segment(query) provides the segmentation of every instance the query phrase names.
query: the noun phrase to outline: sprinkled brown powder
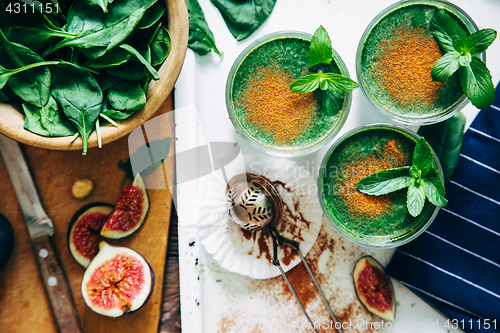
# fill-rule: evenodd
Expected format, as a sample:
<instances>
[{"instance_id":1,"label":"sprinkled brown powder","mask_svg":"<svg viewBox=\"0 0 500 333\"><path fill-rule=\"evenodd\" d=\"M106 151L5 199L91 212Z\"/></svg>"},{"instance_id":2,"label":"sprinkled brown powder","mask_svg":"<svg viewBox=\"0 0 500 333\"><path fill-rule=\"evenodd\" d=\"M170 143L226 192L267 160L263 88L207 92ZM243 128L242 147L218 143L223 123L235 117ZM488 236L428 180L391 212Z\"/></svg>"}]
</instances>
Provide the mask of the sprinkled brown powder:
<instances>
[{"instance_id":1,"label":"sprinkled brown powder","mask_svg":"<svg viewBox=\"0 0 500 333\"><path fill-rule=\"evenodd\" d=\"M305 94L299 94L290 91L289 86L294 80L289 73L275 66L271 65L263 68L249 78L248 86L242 97L241 102L243 107L246 111L246 121L255 126L272 133L276 140L281 143L289 143L299 137L315 116L317 103L316 99L313 93Z\"/></svg>"},{"instance_id":2,"label":"sprinkled brown powder","mask_svg":"<svg viewBox=\"0 0 500 333\"><path fill-rule=\"evenodd\" d=\"M406 157L405 154L401 154L400 147L393 138L385 144L379 152L370 155L360 160L356 158L356 167L351 167L347 169L346 178L348 188L342 195L343 200L349 203L347 208L354 214L362 214L366 216L378 216L387 212L391 199L392 193L387 195L375 196L364 194L353 188L360 180L369 175L376 172L391 168L404 166ZM380 154L385 157L382 160Z\"/></svg>"},{"instance_id":3,"label":"sprinkled brown powder","mask_svg":"<svg viewBox=\"0 0 500 333\"><path fill-rule=\"evenodd\" d=\"M407 106L414 103L424 103L431 106L439 97L440 90L444 83L432 81L431 74L431 69L435 63L443 54L436 40L427 34L424 28L403 26L395 30L395 39L380 43L379 64L376 70L377 74L381 77L381 81L388 94L399 104L403 106Z\"/></svg>"}]
</instances>

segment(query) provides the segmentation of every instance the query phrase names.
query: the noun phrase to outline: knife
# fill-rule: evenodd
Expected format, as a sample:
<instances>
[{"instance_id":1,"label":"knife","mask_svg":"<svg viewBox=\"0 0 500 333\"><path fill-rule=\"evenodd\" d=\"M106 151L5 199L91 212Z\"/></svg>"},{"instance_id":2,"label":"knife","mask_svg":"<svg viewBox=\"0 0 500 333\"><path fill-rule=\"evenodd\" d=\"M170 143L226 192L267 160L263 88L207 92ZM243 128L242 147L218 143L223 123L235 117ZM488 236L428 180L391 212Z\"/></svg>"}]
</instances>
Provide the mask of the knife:
<instances>
[{"instance_id":1,"label":"knife","mask_svg":"<svg viewBox=\"0 0 500 333\"><path fill-rule=\"evenodd\" d=\"M47 215L42 206L25 160L19 145L17 142L0 134L0 150L14 189L22 215L24 219L44 286L59 333L78 333L83 332L80 323L69 284L53 243L51 237L54 233L53 223Z\"/></svg>"}]
</instances>

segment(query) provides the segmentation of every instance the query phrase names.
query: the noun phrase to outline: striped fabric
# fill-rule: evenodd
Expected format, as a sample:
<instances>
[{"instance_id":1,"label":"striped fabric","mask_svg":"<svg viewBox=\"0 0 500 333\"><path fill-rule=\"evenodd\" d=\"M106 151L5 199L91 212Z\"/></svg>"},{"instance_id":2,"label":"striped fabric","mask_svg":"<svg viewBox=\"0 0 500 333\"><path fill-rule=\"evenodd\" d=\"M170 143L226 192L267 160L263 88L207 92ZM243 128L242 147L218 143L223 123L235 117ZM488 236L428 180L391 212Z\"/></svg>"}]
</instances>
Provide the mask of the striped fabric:
<instances>
[{"instance_id":1,"label":"striped fabric","mask_svg":"<svg viewBox=\"0 0 500 333\"><path fill-rule=\"evenodd\" d=\"M463 146L459 163L451 182L447 186L446 196L449 201L448 205L441 209L436 219L420 237L406 245L398 248L387 269L388 274L419 293L435 304L448 316L460 320L465 319L465 330L469 332L500 332L500 92L498 86L494 106L480 112L464 136ZM496 320L497 331L491 328L487 330L478 328L477 318ZM472 329L469 321L472 317L474 321Z\"/></svg>"}]
</instances>

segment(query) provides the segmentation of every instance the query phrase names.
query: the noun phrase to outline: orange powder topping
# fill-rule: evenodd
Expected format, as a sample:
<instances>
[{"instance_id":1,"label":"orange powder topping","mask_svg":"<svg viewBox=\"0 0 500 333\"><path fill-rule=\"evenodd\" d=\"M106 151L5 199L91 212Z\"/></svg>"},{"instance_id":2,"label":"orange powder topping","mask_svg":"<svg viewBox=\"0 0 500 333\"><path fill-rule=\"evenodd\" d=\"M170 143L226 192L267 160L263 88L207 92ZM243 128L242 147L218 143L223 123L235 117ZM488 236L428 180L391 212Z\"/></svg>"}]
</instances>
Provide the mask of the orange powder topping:
<instances>
[{"instance_id":1,"label":"orange powder topping","mask_svg":"<svg viewBox=\"0 0 500 333\"><path fill-rule=\"evenodd\" d=\"M289 143L301 135L307 126L310 125L316 113L317 103L314 93L302 94L295 93L290 91L289 86L294 80L289 73L274 66L263 67L263 68L249 78L248 86L242 99L242 105L246 111L246 121L256 127L272 133L278 143Z\"/></svg>"},{"instance_id":2,"label":"orange powder topping","mask_svg":"<svg viewBox=\"0 0 500 333\"><path fill-rule=\"evenodd\" d=\"M364 194L353 187L363 178L376 172L405 165L406 157L400 150L400 145L396 144L394 139L387 142L383 147L380 153L384 156L382 160L378 154L373 154L356 161L357 167L348 169L346 173L346 180L347 188L342 195L342 199L348 203L347 208L354 214L361 214L367 216L374 217L379 216L387 212L391 201L390 197L392 193L387 195L375 196Z\"/></svg>"},{"instance_id":3,"label":"orange powder topping","mask_svg":"<svg viewBox=\"0 0 500 333\"><path fill-rule=\"evenodd\" d=\"M380 42L380 48L379 59L380 63L377 69L377 73L381 78L382 85L390 96L400 105L405 106L415 103L424 103L431 105L438 100L440 90L444 83L432 81L431 74L431 69L435 63L443 54L436 40L431 36L426 33L425 29L418 27L408 27L404 26L395 30L395 39L388 41Z\"/></svg>"}]
</instances>

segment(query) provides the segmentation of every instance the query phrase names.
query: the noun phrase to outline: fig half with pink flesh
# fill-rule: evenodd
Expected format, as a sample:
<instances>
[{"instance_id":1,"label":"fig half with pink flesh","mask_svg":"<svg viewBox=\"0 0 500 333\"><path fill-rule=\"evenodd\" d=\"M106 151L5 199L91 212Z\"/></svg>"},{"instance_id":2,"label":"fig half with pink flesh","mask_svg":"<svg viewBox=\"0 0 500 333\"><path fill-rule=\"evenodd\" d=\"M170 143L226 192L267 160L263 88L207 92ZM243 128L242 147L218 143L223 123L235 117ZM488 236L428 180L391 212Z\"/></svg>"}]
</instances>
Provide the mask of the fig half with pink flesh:
<instances>
[{"instance_id":1,"label":"fig half with pink flesh","mask_svg":"<svg viewBox=\"0 0 500 333\"><path fill-rule=\"evenodd\" d=\"M126 237L130 235L140 228L147 216L149 209L149 200L146 188L144 183L142 177L138 174L131 186L125 189L120 198L116 201L114 210L108 218L101 232L101 236L111 239L118 239Z\"/></svg>"},{"instance_id":2,"label":"fig half with pink flesh","mask_svg":"<svg viewBox=\"0 0 500 333\"><path fill-rule=\"evenodd\" d=\"M93 203L83 207L75 213L68 227L67 239L70 252L73 257L82 267L86 268L99 251L99 243L102 239L100 233L108 217L113 210L113 206L111 204L103 203Z\"/></svg>"},{"instance_id":3,"label":"fig half with pink flesh","mask_svg":"<svg viewBox=\"0 0 500 333\"><path fill-rule=\"evenodd\" d=\"M394 289L390 280L387 276L382 266L377 260L370 256L363 256L356 264L353 272L353 276L356 292L359 299L369 312L381 318L391 322L395 321L396 306Z\"/></svg>"},{"instance_id":4,"label":"fig half with pink flesh","mask_svg":"<svg viewBox=\"0 0 500 333\"><path fill-rule=\"evenodd\" d=\"M139 253L129 248L123 247L112 246L103 241L99 244L100 250L96 257L93 259L85 272L82 282L81 289L83 297L87 305L95 312L108 317L119 317L138 310L148 301L152 293L154 285L154 273L149 264Z\"/></svg>"}]
</instances>

